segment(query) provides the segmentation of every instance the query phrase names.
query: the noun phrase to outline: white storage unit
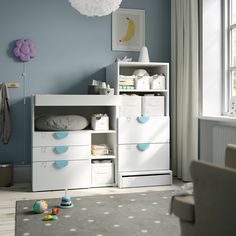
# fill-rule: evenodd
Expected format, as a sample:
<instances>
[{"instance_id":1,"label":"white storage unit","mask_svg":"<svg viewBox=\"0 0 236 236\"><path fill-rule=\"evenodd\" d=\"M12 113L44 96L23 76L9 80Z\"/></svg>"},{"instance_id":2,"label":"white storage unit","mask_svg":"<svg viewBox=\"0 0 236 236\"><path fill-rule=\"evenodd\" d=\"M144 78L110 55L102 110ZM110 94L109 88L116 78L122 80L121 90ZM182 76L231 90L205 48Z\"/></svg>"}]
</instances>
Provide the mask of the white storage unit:
<instances>
[{"instance_id":1,"label":"white storage unit","mask_svg":"<svg viewBox=\"0 0 236 236\"><path fill-rule=\"evenodd\" d=\"M37 95L32 97L32 187L33 191L38 191L77 188L83 188L118 185L120 187L132 187L141 186L164 185L172 183L172 173L169 169L169 153L170 131L169 108L169 63L118 62L107 67L107 72L106 77L107 81L115 91L115 95ZM35 130L35 117L50 113L84 115L90 122L92 114L108 114L109 120L97 129L95 124L93 131L91 127L80 131L59 131L55 132L47 131L39 131ZM154 88L161 88L159 89L153 89L152 85L135 89L119 89L119 75L132 76L134 71L138 69L145 69L151 77L155 75L160 75L164 74L165 78L164 82ZM106 155L91 155L91 145L99 145L104 144L110 147ZM111 160L106 164L104 160Z\"/></svg>"},{"instance_id":2,"label":"white storage unit","mask_svg":"<svg viewBox=\"0 0 236 236\"><path fill-rule=\"evenodd\" d=\"M117 168L118 178L118 183L119 187L130 187L160 185L172 184L172 172L170 168L169 144L170 140L169 100L169 63L152 63L130 62L117 62L107 67L106 75L107 81L111 86L115 88L115 94L122 95L122 102L119 113L118 124L118 164ZM136 69L142 69L146 70L150 77L160 78L153 82L156 84L150 84L154 81L150 81L149 86L142 87L135 87L138 89L120 89L118 78L122 75L131 77ZM134 94L139 96L130 96ZM140 100L135 102L135 99Z\"/></svg>"},{"instance_id":3,"label":"white storage unit","mask_svg":"<svg viewBox=\"0 0 236 236\"><path fill-rule=\"evenodd\" d=\"M88 188L92 186L113 186L115 182L114 166L116 161L116 129L117 111L120 104L120 100L119 96L107 95L36 95L32 97L32 191L38 191L79 188ZM34 123L36 117L42 114L53 114L79 114L85 116L89 121L93 113L104 113L108 114L109 120L109 125L108 130L92 130L91 127L84 130L76 131L36 131ZM108 144L113 152L103 156L91 156L91 144L101 144L103 143ZM91 163L93 159L110 159L112 163L104 163L101 165L96 165Z\"/></svg>"}]
</instances>

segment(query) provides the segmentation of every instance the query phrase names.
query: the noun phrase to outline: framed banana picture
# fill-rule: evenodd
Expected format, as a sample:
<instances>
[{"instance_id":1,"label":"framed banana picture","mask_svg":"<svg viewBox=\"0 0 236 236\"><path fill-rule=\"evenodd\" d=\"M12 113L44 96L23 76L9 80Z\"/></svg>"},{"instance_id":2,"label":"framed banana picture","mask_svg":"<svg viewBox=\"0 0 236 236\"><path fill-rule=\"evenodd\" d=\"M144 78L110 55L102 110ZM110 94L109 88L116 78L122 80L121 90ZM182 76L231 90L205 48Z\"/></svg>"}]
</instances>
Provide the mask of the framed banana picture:
<instances>
[{"instance_id":1,"label":"framed banana picture","mask_svg":"<svg viewBox=\"0 0 236 236\"><path fill-rule=\"evenodd\" d=\"M116 11L112 13L112 50L125 51L140 51L141 47L146 45L145 44L145 11L143 10L131 9L125 9L121 8Z\"/></svg>"}]
</instances>

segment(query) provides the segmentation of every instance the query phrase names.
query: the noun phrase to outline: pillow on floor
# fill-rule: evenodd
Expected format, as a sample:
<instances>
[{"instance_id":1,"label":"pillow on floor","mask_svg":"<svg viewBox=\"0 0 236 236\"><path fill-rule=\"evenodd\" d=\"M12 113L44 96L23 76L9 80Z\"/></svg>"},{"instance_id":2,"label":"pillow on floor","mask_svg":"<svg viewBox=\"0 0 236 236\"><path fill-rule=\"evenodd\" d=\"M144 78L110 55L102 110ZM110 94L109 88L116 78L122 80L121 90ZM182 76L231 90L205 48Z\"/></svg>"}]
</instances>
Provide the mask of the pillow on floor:
<instances>
[{"instance_id":1,"label":"pillow on floor","mask_svg":"<svg viewBox=\"0 0 236 236\"><path fill-rule=\"evenodd\" d=\"M35 120L35 124L36 130L49 131L56 131L60 130L61 131L65 130L68 131L81 130L86 128L89 124L88 120L84 117L79 115L46 115L48 116L43 116Z\"/></svg>"}]
</instances>

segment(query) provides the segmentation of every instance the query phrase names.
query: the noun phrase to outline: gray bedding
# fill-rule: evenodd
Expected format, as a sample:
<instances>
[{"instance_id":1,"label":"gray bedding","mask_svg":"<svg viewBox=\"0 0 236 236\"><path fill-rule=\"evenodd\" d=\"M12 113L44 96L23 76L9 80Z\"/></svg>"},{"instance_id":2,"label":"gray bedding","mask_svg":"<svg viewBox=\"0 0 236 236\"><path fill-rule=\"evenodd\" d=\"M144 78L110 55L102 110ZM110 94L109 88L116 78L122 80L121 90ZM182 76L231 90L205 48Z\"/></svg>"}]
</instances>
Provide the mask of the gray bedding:
<instances>
[{"instance_id":1,"label":"gray bedding","mask_svg":"<svg viewBox=\"0 0 236 236\"><path fill-rule=\"evenodd\" d=\"M88 120L84 117L79 115L46 115L40 117L35 120L35 126L36 130L43 131L61 131L65 130L69 131L80 130L85 129L89 124Z\"/></svg>"}]
</instances>

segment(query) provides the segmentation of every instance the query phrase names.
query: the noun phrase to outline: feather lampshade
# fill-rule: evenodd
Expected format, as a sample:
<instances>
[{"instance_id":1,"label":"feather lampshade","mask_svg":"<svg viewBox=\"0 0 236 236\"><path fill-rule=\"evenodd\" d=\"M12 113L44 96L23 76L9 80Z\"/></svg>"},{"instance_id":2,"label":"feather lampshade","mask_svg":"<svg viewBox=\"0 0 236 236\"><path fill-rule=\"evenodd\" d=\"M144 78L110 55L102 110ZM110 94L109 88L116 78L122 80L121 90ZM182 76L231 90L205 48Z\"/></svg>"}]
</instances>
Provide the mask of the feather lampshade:
<instances>
[{"instance_id":1,"label":"feather lampshade","mask_svg":"<svg viewBox=\"0 0 236 236\"><path fill-rule=\"evenodd\" d=\"M119 7L122 0L69 0L69 3L70 1L72 7L79 11L82 15L91 16L103 16L108 15L117 10Z\"/></svg>"}]
</instances>

